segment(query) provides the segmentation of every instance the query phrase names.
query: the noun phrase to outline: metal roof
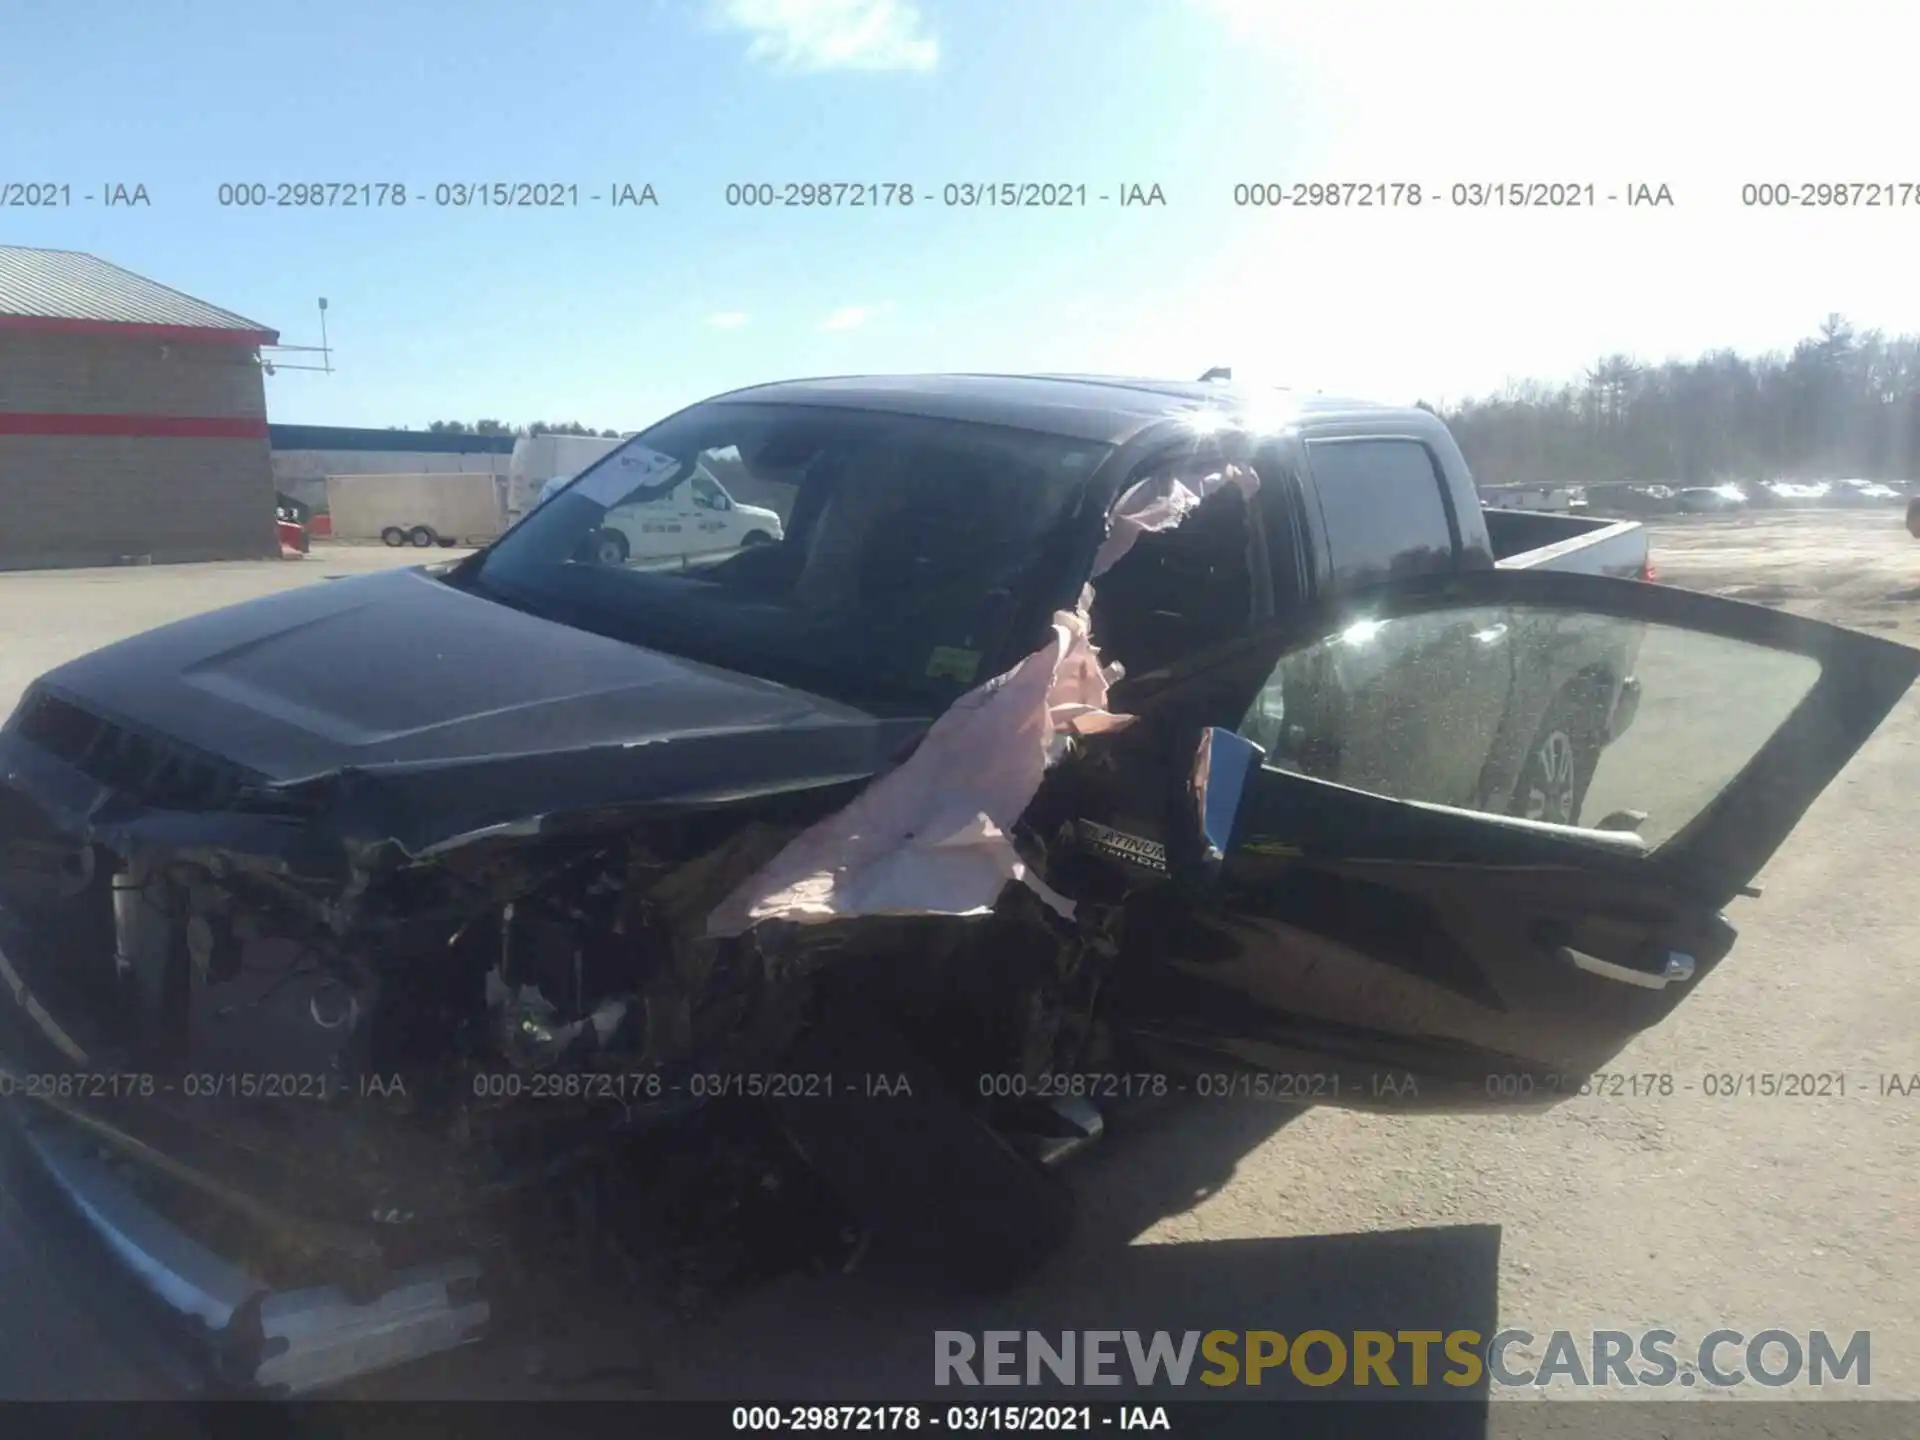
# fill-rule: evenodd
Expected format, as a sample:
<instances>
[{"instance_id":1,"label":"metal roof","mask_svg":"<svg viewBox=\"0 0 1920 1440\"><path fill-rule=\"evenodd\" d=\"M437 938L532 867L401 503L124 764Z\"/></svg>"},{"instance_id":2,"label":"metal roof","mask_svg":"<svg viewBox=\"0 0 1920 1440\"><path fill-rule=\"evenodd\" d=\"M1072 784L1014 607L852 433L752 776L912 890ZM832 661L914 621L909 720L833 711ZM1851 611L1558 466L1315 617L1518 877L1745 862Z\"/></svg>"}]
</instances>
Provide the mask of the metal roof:
<instances>
[{"instance_id":1,"label":"metal roof","mask_svg":"<svg viewBox=\"0 0 1920 1440\"><path fill-rule=\"evenodd\" d=\"M135 327L144 333L164 332L175 338L235 339L258 344L277 344L278 333L254 321L215 306L83 252L0 245L0 327L109 333Z\"/></svg>"},{"instance_id":2,"label":"metal roof","mask_svg":"<svg viewBox=\"0 0 1920 1440\"><path fill-rule=\"evenodd\" d=\"M1403 408L1359 400L1226 384L1087 375L913 374L827 377L776 382L729 392L714 400L860 408L1007 426L1084 440L1121 444L1158 422L1208 408L1239 416L1276 411L1327 418L1350 414L1385 416Z\"/></svg>"},{"instance_id":3,"label":"metal roof","mask_svg":"<svg viewBox=\"0 0 1920 1440\"><path fill-rule=\"evenodd\" d=\"M268 425L270 444L275 451L358 451L459 454L512 454L516 437L511 434L484 434L283 424Z\"/></svg>"}]
</instances>

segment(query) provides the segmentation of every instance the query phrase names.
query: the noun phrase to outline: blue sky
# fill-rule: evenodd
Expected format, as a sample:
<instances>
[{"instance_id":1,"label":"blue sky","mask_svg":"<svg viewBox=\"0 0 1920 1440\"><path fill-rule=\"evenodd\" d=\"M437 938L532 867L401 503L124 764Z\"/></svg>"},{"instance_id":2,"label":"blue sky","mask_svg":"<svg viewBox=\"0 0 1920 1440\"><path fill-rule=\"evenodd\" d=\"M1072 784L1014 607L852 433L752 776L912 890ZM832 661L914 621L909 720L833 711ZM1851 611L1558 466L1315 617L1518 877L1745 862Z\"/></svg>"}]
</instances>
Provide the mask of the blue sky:
<instances>
[{"instance_id":1,"label":"blue sky","mask_svg":"<svg viewBox=\"0 0 1920 1440\"><path fill-rule=\"evenodd\" d=\"M1061 369L1192 374L1218 363L1279 383L1400 398L1463 396L1527 376L1563 377L1613 349L1655 360L1726 343L1753 350L1791 343L1833 308L1864 325L1920 329L1920 287L1909 282L1920 211L1760 213L1738 203L1744 179L1920 181L1909 150L1913 22L1902 8L1823 4L1815 24L1717 5L1294 5L1265 0L470 0L133 6L122 0L11 0L0 20L0 181L145 184L148 208L0 209L0 242L87 250L280 329L287 343L317 342L316 296L326 295L338 373L269 379L275 421L383 425L485 415L632 428L714 390L795 374L908 369ZM1535 179L1670 186L1668 210L1272 212L1235 206L1235 183L1327 179L1425 183ZM945 183L1005 180L1162 187L1165 207L971 212L938 203ZM911 209L748 210L725 204L730 181L910 182L922 197ZM405 208L240 210L218 204L221 183L404 181ZM434 206L437 183L493 180L577 183L579 207L539 211ZM619 183L654 186L658 207L619 211L586 199ZM1844 75L1809 66L1808 54L1845 56Z\"/></svg>"}]
</instances>

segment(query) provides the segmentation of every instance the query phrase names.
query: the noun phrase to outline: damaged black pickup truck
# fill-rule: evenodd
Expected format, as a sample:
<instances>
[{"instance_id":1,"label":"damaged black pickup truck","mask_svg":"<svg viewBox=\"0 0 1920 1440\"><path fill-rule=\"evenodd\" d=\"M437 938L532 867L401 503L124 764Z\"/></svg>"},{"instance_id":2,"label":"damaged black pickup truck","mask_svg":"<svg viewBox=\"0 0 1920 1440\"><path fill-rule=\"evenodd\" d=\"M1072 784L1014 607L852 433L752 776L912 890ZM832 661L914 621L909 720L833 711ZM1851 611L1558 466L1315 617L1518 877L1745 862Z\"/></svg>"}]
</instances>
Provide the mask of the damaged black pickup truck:
<instances>
[{"instance_id":1,"label":"damaged black pickup truck","mask_svg":"<svg viewBox=\"0 0 1920 1440\"><path fill-rule=\"evenodd\" d=\"M295 1393L476 1338L488 1327L528 1234L648 1224L699 1232L728 1206L644 1201L690 1171L798 1197L811 1180L860 1255L940 1284L1010 1284L1064 1240L1072 1209L1049 1163L1097 1138L1116 1104L1188 1096L1447 1109L1551 1104L1702 984L1735 942L1723 914L1920 672L1920 651L1776 612L1651 584L1639 526L1482 512L1458 449L1432 414L1275 392L1083 377L938 376L793 382L736 392L676 413L601 460L486 550L458 562L323 583L170 624L62 666L32 686L0 737L0 1080L21 1147L149 1292L188 1321L230 1381ZM782 516L782 539L729 553L607 563L606 516L660 537L704 521L666 498L701 473Z\"/></svg>"}]
</instances>

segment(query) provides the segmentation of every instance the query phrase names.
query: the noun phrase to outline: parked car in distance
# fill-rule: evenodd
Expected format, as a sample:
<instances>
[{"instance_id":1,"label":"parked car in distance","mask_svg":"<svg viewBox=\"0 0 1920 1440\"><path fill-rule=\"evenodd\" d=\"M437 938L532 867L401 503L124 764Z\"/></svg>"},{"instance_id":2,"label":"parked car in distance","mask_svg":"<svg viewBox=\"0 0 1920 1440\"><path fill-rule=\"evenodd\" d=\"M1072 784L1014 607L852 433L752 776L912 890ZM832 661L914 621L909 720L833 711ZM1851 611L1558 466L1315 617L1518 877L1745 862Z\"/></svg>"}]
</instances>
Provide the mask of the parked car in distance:
<instances>
[{"instance_id":1,"label":"parked car in distance","mask_svg":"<svg viewBox=\"0 0 1920 1440\"><path fill-rule=\"evenodd\" d=\"M1746 508L1747 496L1737 485L1729 485L1684 487L1676 492L1674 498L1677 508L1683 513L1727 513Z\"/></svg>"},{"instance_id":2,"label":"parked car in distance","mask_svg":"<svg viewBox=\"0 0 1920 1440\"><path fill-rule=\"evenodd\" d=\"M1893 487L1882 482L1860 479L1847 479L1838 482L1836 489L1845 493L1844 503L1863 505L1887 505L1901 503L1906 497Z\"/></svg>"}]
</instances>

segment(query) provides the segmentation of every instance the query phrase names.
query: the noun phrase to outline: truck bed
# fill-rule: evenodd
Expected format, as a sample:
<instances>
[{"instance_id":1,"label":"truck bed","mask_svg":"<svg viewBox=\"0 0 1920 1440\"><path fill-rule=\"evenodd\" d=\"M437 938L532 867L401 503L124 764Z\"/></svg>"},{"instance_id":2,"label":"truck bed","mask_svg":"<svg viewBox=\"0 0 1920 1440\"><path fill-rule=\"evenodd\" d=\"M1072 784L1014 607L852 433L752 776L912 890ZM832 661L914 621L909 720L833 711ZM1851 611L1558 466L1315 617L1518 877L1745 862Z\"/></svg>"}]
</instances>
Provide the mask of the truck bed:
<instances>
[{"instance_id":1,"label":"truck bed","mask_svg":"<svg viewBox=\"0 0 1920 1440\"><path fill-rule=\"evenodd\" d=\"M1649 557L1647 534L1639 521L1598 519L1555 513L1488 508L1483 514L1496 564L1502 568L1555 569L1628 578L1644 578Z\"/></svg>"}]
</instances>

